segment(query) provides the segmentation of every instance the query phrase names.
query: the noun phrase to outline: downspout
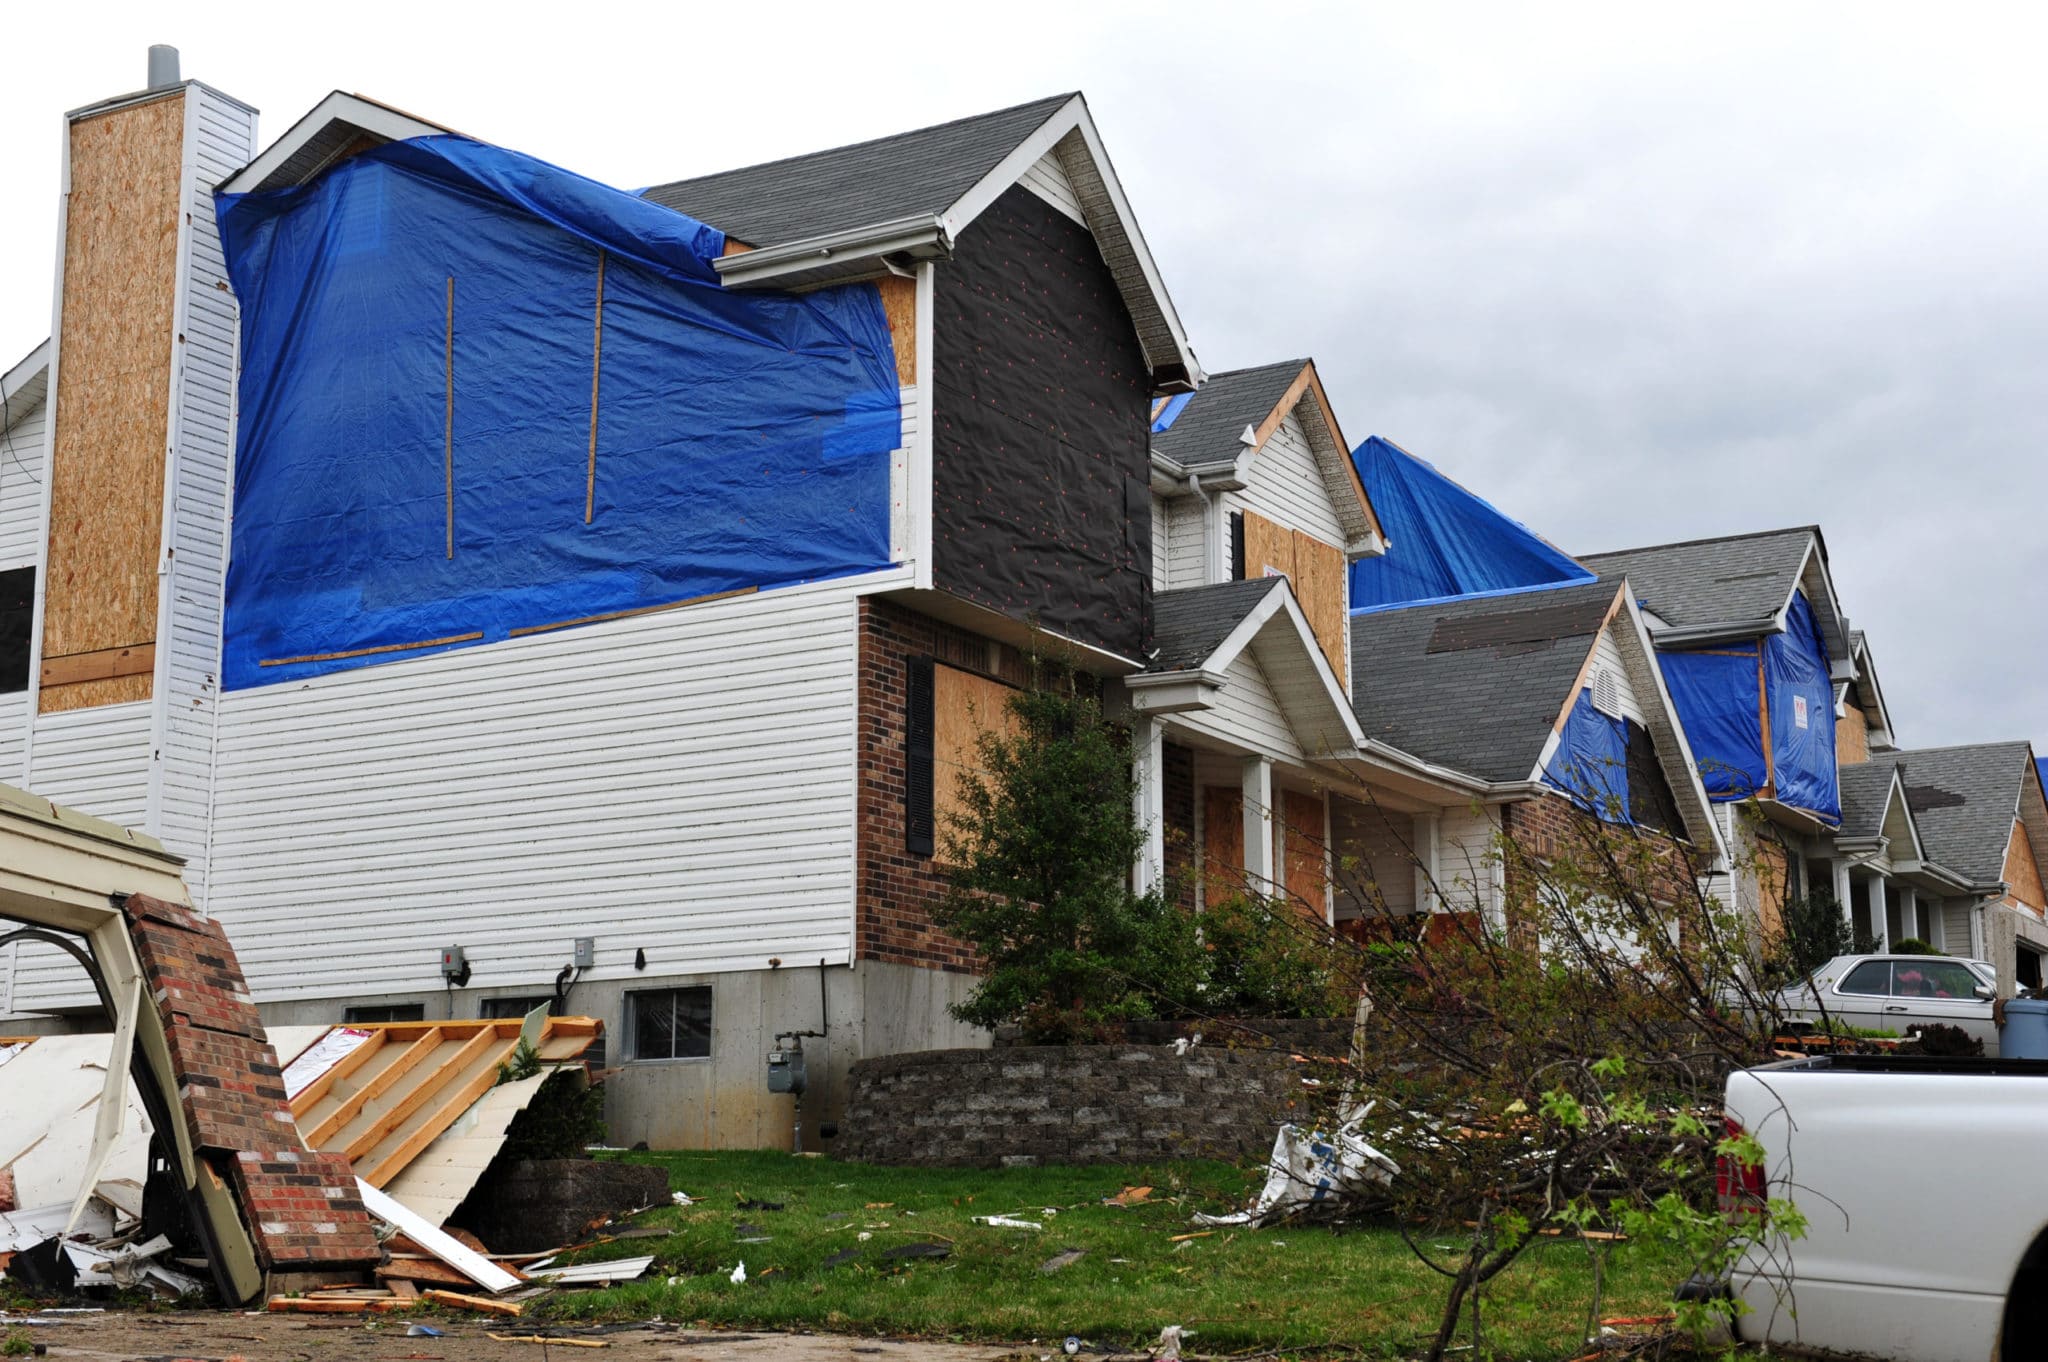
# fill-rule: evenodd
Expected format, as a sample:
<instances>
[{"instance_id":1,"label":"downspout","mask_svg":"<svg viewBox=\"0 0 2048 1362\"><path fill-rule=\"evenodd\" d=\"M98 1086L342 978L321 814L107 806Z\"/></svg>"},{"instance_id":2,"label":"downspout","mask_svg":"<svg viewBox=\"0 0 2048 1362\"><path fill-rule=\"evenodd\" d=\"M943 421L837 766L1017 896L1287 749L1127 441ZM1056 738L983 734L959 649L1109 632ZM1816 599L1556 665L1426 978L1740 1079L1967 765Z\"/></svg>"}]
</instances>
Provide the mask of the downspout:
<instances>
[{"instance_id":1,"label":"downspout","mask_svg":"<svg viewBox=\"0 0 2048 1362\"><path fill-rule=\"evenodd\" d=\"M1202 500L1204 519L1204 554L1203 585L1213 584L1228 580L1225 575L1227 558L1222 546L1223 524L1220 512L1221 504L1216 495L1203 487L1198 473L1190 471L1187 475L1187 483L1190 494Z\"/></svg>"}]
</instances>

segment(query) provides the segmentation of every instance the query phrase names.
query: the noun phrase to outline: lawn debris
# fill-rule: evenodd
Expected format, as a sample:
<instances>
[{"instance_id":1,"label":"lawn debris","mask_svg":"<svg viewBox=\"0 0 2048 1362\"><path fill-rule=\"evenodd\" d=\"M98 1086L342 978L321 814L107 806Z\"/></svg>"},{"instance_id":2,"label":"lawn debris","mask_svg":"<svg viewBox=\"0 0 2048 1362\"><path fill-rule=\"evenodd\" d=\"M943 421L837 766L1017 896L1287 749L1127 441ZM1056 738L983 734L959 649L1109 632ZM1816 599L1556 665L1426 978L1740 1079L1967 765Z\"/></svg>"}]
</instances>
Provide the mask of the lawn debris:
<instances>
[{"instance_id":1,"label":"lawn debris","mask_svg":"<svg viewBox=\"0 0 2048 1362\"><path fill-rule=\"evenodd\" d=\"M1154 1189L1149 1186L1126 1186L1120 1193L1104 1198L1104 1204L1122 1207L1128 1207L1148 1202Z\"/></svg>"},{"instance_id":2,"label":"lawn debris","mask_svg":"<svg viewBox=\"0 0 2048 1362\"><path fill-rule=\"evenodd\" d=\"M885 1260L914 1260L943 1259L949 1257L952 1250L948 1245L931 1242L918 1242L893 1247L882 1251L877 1258Z\"/></svg>"},{"instance_id":3,"label":"lawn debris","mask_svg":"<svg viewBox=\"0 0 2048 1362\"><path fill-rule=\"evenodd\" d=\"M1086 1256L1086 1251L1077 1247L1069 1247L1040 1265L1039 1270L1042 1275L1052 1275L1079 1261Z\"/></svg>"},{"instance_id":4,"label":"lawn debris","mask_svg":"<svg viewBox=\"0 0 2048 1362\"><path fill-rule=\"evenodd\" d=\"M531 1276L550 1285L603 1285L634 1280L644 1275L655 1261L652 1255L549 1268L533 1272Z\"/></svg>"},{"instance_id":5,"label":"lawn debris","mask_svg":"<svg viewBox=\"0 0 2048 1362\"><path fill-rule=\"evenodd\" d=\"M997 1216L974 1217L974 1221L991 1227L1020 1229L1038 1231L1044 1228L1043 1224L1007 1216L995 1215Z\"/></svg>"},{"instance_id":6,"label":"lawn debris","mask_svg":"<svg viewBox=\"0 0 2048 1362\"><path fill-rule=\"evenodd\" d=\"M747 1279L746 1265L742 1259L731 1274L729 1279L733 1285L744 1285Z\"/></svg>"},{"instance_id":7,"label":"lawn debris","mask_svg":"<svg viewBox=\"0 0 2048 1362\"><path fill-rule=\"evenodd\" d=\"M1287 1123L1279 1129L1269 1161L1267 1180L1250 1209L1223 1215L1196 1214L1195 1221L1203 1225L1261 1227L1309 1215L1340 1214L1371 1188L1388 1185L1400 1172L1397 1164L1362 1138L1358 1130L1371 1109L1369 1104L1336 1132L1335 1137Z\"/></svg>"},{"instance_id":8,"label":"lawn debris","mask_svg":"<svg viewBox=\"0 0 2048 1362\"><path fill-rule=\"evenodd\" d=\"M1179 1362L1183 1340L1187 1333L1183 1325L1171 1325L1163 1328L1151 1352L1155 1362Z\"/></svg>"},{"instance_id":9,"label":"lawn debris","mask_svg":"<svg viewBox=\"0 0 2048 1362\"><path fill-rule=\"evenodd\" d=\"M613 1345L607 1340L580 1339L538 1334L518 1335L506 1335L495 1333L487 1333L488 1337L496 1341L587 1348L607 1348Z\"/></svg>"},{"instance_id":10,"label":"lawn debris","mask_svg":"<svg viewBox=\"0 0 2048 1362\"><path fill-rule=\"evenodd\" d=\"M782 1211L786 1209L786 1203L780 1202L770 1202L749 1198L740 1198L740 1194L734 1193L738 1201L735 1209L742 1211Z\"/></svg>"}]
</instances>

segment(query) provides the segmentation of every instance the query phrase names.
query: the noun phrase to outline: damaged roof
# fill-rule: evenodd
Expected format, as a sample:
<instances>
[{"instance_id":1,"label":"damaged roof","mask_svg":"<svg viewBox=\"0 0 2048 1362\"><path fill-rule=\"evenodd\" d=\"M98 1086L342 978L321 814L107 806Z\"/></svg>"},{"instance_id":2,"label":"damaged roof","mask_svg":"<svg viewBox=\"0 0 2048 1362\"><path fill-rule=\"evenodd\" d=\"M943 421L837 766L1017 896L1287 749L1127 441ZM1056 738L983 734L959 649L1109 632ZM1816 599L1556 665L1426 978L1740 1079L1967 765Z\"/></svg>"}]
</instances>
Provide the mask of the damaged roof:
<instances>
[{"instance_id":1,"label":"damaged roof","mask_svg":"<svg viewBox=\"0 0 2048 1362\"><path fill-rule=\"evenodd\" d=\"M716 227L750 246L765 247L922 214L942 215L1075 95L1065 93L996 111L850 145L743 168L661 184L644 191L644 197Z\"/></svg>"},{"instance_id":2,"label":"damaged roof","mask_svg":"<svg viewBox=\"0 0 2048 1362\"><path fill-rule=\"evenodd\" d=\"M1618 581L1601 581L1506 596L1362 613L1351 618L1354 710L1365 735L1428 761L1495 782L1528 780L1621 586Z\"/></svg>"},{"instance_id":3,"label":"damaged roof","mask_svg":"<svg viewBox=\"0 0 2048 1362\"><path fill-rule=\"evenodd\" d=\"M1670 625L1682 628L1757 622L1773 619L1790 598L1819 529L1813 525L1578 556L1578 562L1602 576L1627 576L1636 594L1655 615Z\"/></svg>"},{"instance_id":4,"label":"damaged roof","mask_svg":"<svg viewBox=\"0 0 2048 1362\"><path fill-rule=\"evenodd\" d=\"M1241 451L1240 437L1247 427L1258 428L1283 399L1310 361L1304 358L1210 375L1208 382L1185 403L1167 428L1152 435L1152 449L1184 467L1230 460Z\"/></svg>"},{"instance_id":5,"label":"damaged roof","mask_svg":"<svg viewBox=\"0 0 2048 1362\"><path fill-rule=\"evenodd\" d=\"M1286 579L1277 576L1241 580L1159 593L1154 599L1154 656L1145 670L1156 672L1184 671L1201 666L1274 589Z\"/></svg>"},{"instance_id":6,"label":"damaged roof","mask_svg":"<svg viewBox=\"0 0 2048 1362\"><path fill-rule=\"evenodd\" d=\"M1895 769L1890 763L1873 761L1839 766L1838 777L1842 820L1839 836L1850 839L1873 838L1883 835Z\"/></svg>"},{"instance_id":7,"label":"damaged roof","mask_svg":"<svg viewBox=\"0 0 2048 1362\"><path fill-rule=\"evenodd\" d=\"M2032 763L2030 744L2019 741L1875 753L1866 765L1842 768L1845 823L1852 772L1901 767L1907 801L1929 859L1982 885L2003 879L2006 854Z\"/></svg>"}]
</instances>

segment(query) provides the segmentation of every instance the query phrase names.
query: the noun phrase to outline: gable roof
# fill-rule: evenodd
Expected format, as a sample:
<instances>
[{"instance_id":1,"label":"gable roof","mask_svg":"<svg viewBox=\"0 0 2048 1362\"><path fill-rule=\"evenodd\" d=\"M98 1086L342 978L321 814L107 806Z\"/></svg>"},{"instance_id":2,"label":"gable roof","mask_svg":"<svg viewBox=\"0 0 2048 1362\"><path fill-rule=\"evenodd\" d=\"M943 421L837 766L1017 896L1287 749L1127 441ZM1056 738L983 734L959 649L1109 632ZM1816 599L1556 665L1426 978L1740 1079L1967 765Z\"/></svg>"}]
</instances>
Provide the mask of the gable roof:
<instances>
[{"instance_id":1,"label":"gable roof","mask_svg":"<svg viewBox=\"0 0 2048 1362\"><path fill-rule=\"evenodd\" d=\"M942 259L982 211L1042 159L1051 155L1064 173L1130 314L1157 390L1192 391L1204 376L1081 94L1064 94L989 113L824 151L658 185L644 192L648 199L721 229L751 249L727 255L716 266L727 287L800 288L887 274L917 260Z\"/></svg>"},{"instance_id":2,"label":"gable roof","mask_svg":"<svg viewBox=\"0 0 2048 1362\"><path fill-rule=\"evenodd\" d=\"M1146 670L1166 673L1197 668L1207 661L1242 622L1286 579L1278 576L1240 580L1160 593L1154 598L1153 625L1155 653Z\"/></svg>"},{"instance_id":3,"label":"gable roof","mask_svg":"<svg viewBox=\"0 0 2048 1362\"><path fill-rule=\"evenodd\" d=\"M229 176L218 187L221 192L238 193L276 189L307 182L345 156L376 145L418 137L450 133L449 129L369 98L336 90L331 92L246 165Z\"/></svg>"},{"instance_id":4,"label":"gable roof","mask_svg":"<svg viewBox=\"0 0 2048 1362\"><path fill-rule=\"evenodd\" d=\"M1021 143L1077 95L1066 93L921 129L734 170L669 182L644 191L645 198L713 225L750 246L767 247L921 215L941 217Z\"/></svg>"},{"instance_id":5,"label":"gable roof","mask_svg":"<svg viewBox=\"0 0 2048 1362\"><path fill-rule=\"evenodd\" d=\"M47 339L40 343L12 367L0 372L0 430L6 429L44 400L47 390L49 363L49 343Z\"/></svg>"},{"instance_id":6,"label":"gable roof","mask_svg":"<svg viewBox=\"0 0 2048 1362\"><path fill-rule=\"evenodd\" d=\"M1171 480L1196 470L1218 488L1243 487L1252 463L1290 413L1296 414L1321 473L1324 486L1345 536L1347 557L1355 558L1384 550L1385 538L1380 519L1352 462L1312 359L1298 359L1210 375L1197 392L1167 400L1155 415L1151 446L1156 490L1168 490L1156 478L1163 471Z\"/></svg>"},{"instance_id":7,"label":"gable roof","mask_svg":"<svg viewBox=\"0 0 2048 1362\"><path fill-rule=\"evenodd\" d=\"M1594 580L1595 575L1538 535L1397 444L1374 435L1353 450L1352 461L1389 535L1386 554L1352 564L1350 581L1352 609L1374 609L1447 600L1480 593L1499 594Z\"/></svg>"},{"instance_id":8,"label":"gable roof","mask_svg":"<svg viewBox=\"0 0 2048 1362\"><path fill-rule=\"evenodd\" d=\"M1901 770L1906 797L1928 858L1980 886L2001 882L2015 819L2024 816L2039 799L2040 783L2029 744L2022 741L1875 753L1865 768L1844 768L1845 799L1849 773L1864 769ZM2025 801L2030 786L2036 798ZM2029 828L2038 841L2038 827Z\"/></svg>"},{"instance_id":9,"label":"gable roof","mask_svg":"<svg viewBox=\"0 0 2048 1362\"><path fill-rule=\"evenodd\" d=\"M1647 608L1666 623L1681 629L1752 625L1768 630L1800 582L1800 574L1818 531L1812 525L1773 531L1681 542L1578 556L1578 561L1603 576L1626 575Z\"/></svg>"},{"instance_id":10,"label":"gable roof","mask_svg":"<svg viewBox=\"0 0 2048 1362\"><path fill-rule=\"evenodd\" d=\"M1841 840L1854 842L1885 837L1893 808L1902 806L1904 825L1916 844L1889 848L1894 859L1920 859L1923 843L1896 765L1886 762L1863 762L1840 767L1838 775L1842 820L1838 835Z\"/></svg>"},{"instance_id":11,"label":"gable roof","mask_svg":"<svg viewBox=\"0 0 2048 1362\"><path fill-rule=\"evenodd\" d=\"M1609 581L1574 585L1507 598L1483 598L1359 614L1351 618L1354 711L1365 735L1433 763L1501 784L1529 779L1599 633L1615 606L1621 584Z\"/></svg>"}]
</instances>

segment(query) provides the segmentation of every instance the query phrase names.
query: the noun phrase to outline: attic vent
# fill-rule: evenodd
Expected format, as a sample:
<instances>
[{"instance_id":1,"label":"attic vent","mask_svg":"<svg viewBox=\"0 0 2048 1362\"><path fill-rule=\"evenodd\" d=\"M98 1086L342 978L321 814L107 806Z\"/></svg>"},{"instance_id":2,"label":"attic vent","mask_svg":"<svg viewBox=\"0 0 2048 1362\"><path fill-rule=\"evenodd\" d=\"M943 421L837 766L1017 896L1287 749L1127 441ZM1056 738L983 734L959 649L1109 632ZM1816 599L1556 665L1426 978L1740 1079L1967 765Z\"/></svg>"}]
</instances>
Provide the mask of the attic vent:
<instances>
[{"instance_id":1,"label":"attic vent","mask_svg":"<svg viewBox=\"0 0 2048 1362\"><path fill-rule=\"evenodd\" d=\"M1601 666L1594 669L1591 679L1592 702L1595 708L1611 718L1624 719L1619 683L1615 673L1610 667Z\"/></svg>"}]
</instances>

